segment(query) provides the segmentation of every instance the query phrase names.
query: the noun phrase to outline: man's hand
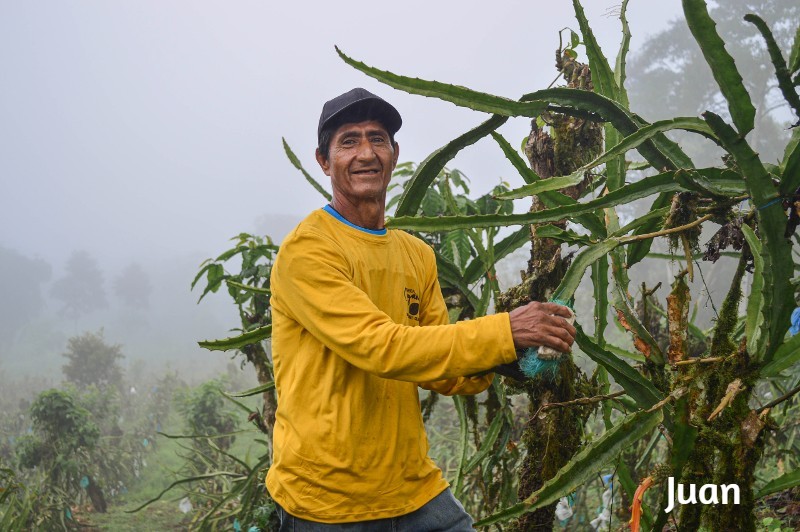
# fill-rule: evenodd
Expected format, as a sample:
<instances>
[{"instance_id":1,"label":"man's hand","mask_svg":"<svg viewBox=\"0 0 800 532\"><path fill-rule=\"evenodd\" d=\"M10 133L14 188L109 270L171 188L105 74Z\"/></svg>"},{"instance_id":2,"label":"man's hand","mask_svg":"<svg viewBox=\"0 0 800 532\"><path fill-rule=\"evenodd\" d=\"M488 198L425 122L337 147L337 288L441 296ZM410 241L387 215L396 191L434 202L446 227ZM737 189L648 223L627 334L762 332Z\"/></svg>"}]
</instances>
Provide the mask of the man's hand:
<instances>
[{"instance_id":1,"label":"man's hand","mask_svg":"<svg viewBox=\"0 0 800 532\"><path fill-rule=\"evenodd\" d=\"M522 307L519 307L510 312L511 327L515 348L519 349L537 346L548 346L560 352L566 353L570 351L576 334L576 329L567 320L572 314L567 307L553 303L546 303L532 302Z\"/></svg>"}]
</instances>

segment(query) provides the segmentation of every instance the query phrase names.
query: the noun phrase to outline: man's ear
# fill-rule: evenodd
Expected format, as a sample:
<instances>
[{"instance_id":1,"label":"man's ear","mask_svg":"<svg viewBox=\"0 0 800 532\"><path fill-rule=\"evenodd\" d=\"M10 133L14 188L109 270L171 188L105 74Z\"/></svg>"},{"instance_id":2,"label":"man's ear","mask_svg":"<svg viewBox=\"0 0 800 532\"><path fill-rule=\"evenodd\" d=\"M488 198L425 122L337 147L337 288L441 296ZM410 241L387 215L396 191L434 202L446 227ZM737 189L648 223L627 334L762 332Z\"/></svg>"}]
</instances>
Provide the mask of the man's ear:
<instances>
[{"instance_id":1,"label":"man's ear","mask_svg":"<svg viewBox=\"0 0 800 532\"><path fill-rule=\"evenodd\" d=\"M399 143L395 141L394 145L394 149L393 162L392 171L394 171L399 159Z\"/></svg>"},{"instance_id":2,"label":"man's ear","mask_svg":"<svg viewBox=\"0 0 800 532\"><path fill-rule=\"evenodd\" d=\"M326 176L330 176L330 167L329 162L322 154L318 147L315 152L315 156L318 163Z\"/></svg>"}]
</instances>

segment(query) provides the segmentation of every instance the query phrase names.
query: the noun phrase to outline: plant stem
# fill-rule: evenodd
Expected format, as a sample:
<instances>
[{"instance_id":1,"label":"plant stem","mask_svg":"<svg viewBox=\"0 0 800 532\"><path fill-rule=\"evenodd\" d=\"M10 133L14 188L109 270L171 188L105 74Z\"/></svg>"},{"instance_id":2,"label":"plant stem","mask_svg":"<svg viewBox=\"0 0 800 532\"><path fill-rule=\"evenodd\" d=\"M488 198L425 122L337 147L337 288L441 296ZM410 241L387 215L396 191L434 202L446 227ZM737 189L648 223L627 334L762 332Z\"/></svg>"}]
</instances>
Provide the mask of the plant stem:
<instances>
[{"instance_id":1,"label":"plant stem","mask_svg":"<svg viewBox=\"0 0 800 532\"><path fill-rule=\"evenodd\" d=\"M684 231L695 227L712 218L714 215L708 214L688 224L681 226L650 233L638 235L633 235L619 239L621 243L628 243L642 240L646 240L654 238Z\"/></svg>"},{"instance_id":2,"label":"plant stem","mask_svg":"<svg viewBox=\"0 0 800 532\"><path fill-rule=\"evenodd\" d=\"M757 412L760 413L765 410L773 407L789 399L793 396L800 392L800 384L782 396L758 409Z\"/></svg>"},{"instance_id":3,"label":"plant stem","mask_svg":"<svg viewBox=\"0 0 800 532\"><path fill-rule=\"evenodd\" d=\"M539 411L537 414L550 409L570 406L591 404L615 398L626 394L626 391L620 391L605 395L599 395L591 397L583 397L564 402L556 402L546 403L540 407Z\"/></svg>"},{"instance_id":4,"label":"plant stem","mask_svg":"<svg viewBox=\"0 0 800 532\"><path fill-rule=\"evenodd\" d=\"M682 366L694 364L708 364L720 362L724 361L726 357L711 357L707 358L698 358L687 360L679 361L673 364L673 366Z\"/></svg>"}]
</instances>

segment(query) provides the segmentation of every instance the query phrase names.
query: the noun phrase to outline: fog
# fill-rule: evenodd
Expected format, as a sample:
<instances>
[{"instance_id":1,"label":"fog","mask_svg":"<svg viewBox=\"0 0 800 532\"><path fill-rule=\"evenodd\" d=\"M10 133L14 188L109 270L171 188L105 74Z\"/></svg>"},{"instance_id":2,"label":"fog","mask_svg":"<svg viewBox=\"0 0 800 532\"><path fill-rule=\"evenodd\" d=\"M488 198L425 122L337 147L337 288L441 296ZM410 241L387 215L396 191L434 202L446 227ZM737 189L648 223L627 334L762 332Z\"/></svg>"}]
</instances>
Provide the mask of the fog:
<instances>
[{"instance_id":1,"label":"fog","mask_svg":"<svg viewBox=\"0 0 800 532\"><path fill-rule=\"evenodd\" d=\"M399 109L405 122L398 136L401 161L421 161L434 150L486 118L454 105L393 90L347 66L334 52L334 44L355 59L397 73L453 83L512 98L548 86L555 76L554 57L560 27L577 28L570 2L509 1L491 4L473 1L371 3L91 1L1 2L0 7L0 242L3 275L14 275L1 295L6 323L0 345L0 370L13 375L43 375L58 380L66 338L102 328L107 342L121 343L129 365L139 360L204 375L219 371L230 357L197 348L197 340L224 336L239 323L236 310L224 293L213 294L199 305L189 285L201 261L228 248L229 238L243 231L269 235L277 242L306 214L324 201L289 163L280 143L284 136L308 170L326 184L313 158L318 115L325 100L358 85L385 97ZM80 249L97 262L96 284L104 288L107 306L68 319L53 296L53 285L65 276L67 260ZM449 163L471 177L474 192L483 193L503 179L516 186L522 181L491 140L483 140ZM631 3L628 13L635 50L681 15L679 0ZM614 57L621 37L613 1L583 2L592 26L607 56ZM132 262L138 264L152 286L145 305L132 308L115 295L114 282ZM516 118L500 130L514 145L528 133L529 121ZM40 296L41 305L24 303Z\"/></svg>"}]
</instances>

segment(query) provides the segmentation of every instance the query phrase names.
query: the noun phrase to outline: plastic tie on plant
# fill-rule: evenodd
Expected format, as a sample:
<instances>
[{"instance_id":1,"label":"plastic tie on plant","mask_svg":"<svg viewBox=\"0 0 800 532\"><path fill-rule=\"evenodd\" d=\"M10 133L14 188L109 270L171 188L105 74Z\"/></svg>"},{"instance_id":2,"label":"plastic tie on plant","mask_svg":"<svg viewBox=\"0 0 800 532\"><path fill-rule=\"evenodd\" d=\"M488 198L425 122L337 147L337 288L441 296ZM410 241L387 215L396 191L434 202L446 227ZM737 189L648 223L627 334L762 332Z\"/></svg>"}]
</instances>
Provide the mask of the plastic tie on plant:
<instances>
[{"instance_id":1,"label":"plastic tie on plant","mask_svg":"<svg viewBox=\"0 0 800 532\"><path fill-rule=\"evenodd\" d=\"M785 196L779 196L774 198L770 201L763 205L759 207L757 207L757 210L761 210L771 206L778 202L783 200Z\"/></svg>"},{"instance_id":2,"label":"plastic tie on plant","mask_svg":"<svg viewBox=\"0 0 800 532\"><path fill-rule=\"evenodd\" d=\"M540 349L536 347L532 347L527 349L519 361L520 370L529 378L534 378L540 375L550 379L554 379L558 370L561 361L568 355L557 352L550 348L542 348L543 353L540 353ZM571 302L552 297L549 301L566 307L572 309ZM574 311L573 313L573 322L574 320Z\"/></svg>"}]
</instances>

